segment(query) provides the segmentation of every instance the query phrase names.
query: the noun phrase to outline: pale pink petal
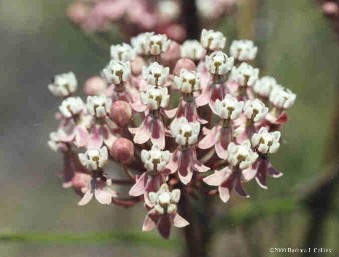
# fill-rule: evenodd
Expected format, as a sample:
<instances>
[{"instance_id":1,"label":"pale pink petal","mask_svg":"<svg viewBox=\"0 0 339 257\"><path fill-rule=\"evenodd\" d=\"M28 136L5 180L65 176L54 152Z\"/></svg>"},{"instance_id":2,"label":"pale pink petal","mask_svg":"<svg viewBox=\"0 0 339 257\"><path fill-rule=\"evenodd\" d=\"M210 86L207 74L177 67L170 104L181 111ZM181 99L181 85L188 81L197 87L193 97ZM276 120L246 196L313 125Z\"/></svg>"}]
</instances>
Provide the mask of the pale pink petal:
<instances>
[{"instance_id":1,"label":"pale pink petal","mask_svg":"<svg viewBox=\"0 0 339 257\"><path fill-rule=\"evenodd\" d=\"M165 147L165 132L163 124L161 120L159 119L154 119L151 124L151 141L153 145L157 145L160 149L164 149Z\"/></svg>"},{"instance_id":2,"label":"pale pink petal","mask_svg":"<svg viewBox=\"0 0 339 257\"><path fill-rule=\"evenodd\" d=\"M199 172L208 172L206 171L210 170L210 168L204 165L197 160L197 162L196 160L193 167L195 168L193 169Z\"/></svg>"},{"instance_id":3,"label":"pale pink petal","mask_svg":"<svg viewBox=\"0 0 339 257\"><path fill-rule=\"evenodd\" d=\"M150 125L148 120L146 118L146 121L145 119L137 130L135 135L133 139L134 142L138 144L142 144L147 142L150 138L151 136ZM131 129L130 131L132 132Z\"/></svg>"},{"instance_id":4,"label":"pale pink petal","mask_svg":"<svg viewBox=\"0 0 339 257\"><path fill-rule=\"evenodd\" d=\"M109 188L105 187L101 188L96 188L94 194L95 197L100 204L105 204L107 205L111 203L112 202L112 198L114 194L114 191Z\"/></svg>"},{"instance_id":5,"label":"pale pink petal","mask_svg":"<svg viewBox=\"0 0 339 257\"><path fill-rule=\"evenodd\" d=\"M230 198L230 190L226 187L219 186L218 191L219 191L219 195L221 199L224 203L227 203Z\"/></svg>"},{"instance_id":6,"label":"pale pink petal","mask_svg":"<svg viewBox=\"0 0 339 257\"><path fill-rule=\"evenodd\" d=\"M74 130L75 130L75 140L74 144L78 147L83 147L87 145L89 138L89 134L87 130L84 126L78 125L77 125Z\"/></svg>"},{"instance_id":7,"label":"pale pink petal","mask_svg":"<svg viewBox=\"0 0 339 257\"><path fill-rule=\"evenodd\" d=\"M82 198L78 203L79 206L83 206L90 202L90 201L93 197L93 193L91 189L88 189Z\"/></svg>"},{"instance_id":8,"label":"pale pink petal","mask_svg":"<svg viewBox=\"0 0 339 257\"><path fill-rule=\"evenodd\" d=\"M144 112L147 108L148 107L141 102L142 101L136 101L138 102L131 103L131 106L134 111L139 112Z\"/></svg>"},{"instance_id":9,"label":"pale pink petal","mask_svg":"<svg viewBox=\"0 0 339 257\"><path fill-rule=\"evenodd\" d=\"M177 111L178 108L174 108L176 109L169 110L165 110L166 115L170 118L172 119L175 115L176 115Z\"/></svg>"},{"instance_id":10,"label":"pale pink petal","mask_svg":"<svg viewBox=\"0 0 339 257\"><path fill-rule=\"evenodd\" d=\"M207 149L211 147L216 144L217 141L219 136L219 130L218 126L214 126L203 139L198 143L198 147L201 149Z\"/></svg>"},{"instance_id":11,"label":"pale pink petal","mask_svg":"<svg viewBox=\"0 0 339 257\"><path fill-rule=\"evenodd\" d=\"M189 223L189 222L177 213L176 213L173 219L173 223L175 227L180 227L178 228L184 227L190 224Z\"/></svg>"},{"instance_id":12,"label":"pale pink petal","mask_svg":"<svg viewBox=\"0 0 339 257\"><path fill-rule=\"evenodd\" d=\"M214 171L216 172L204 178L203 181L207 184L213 186L218 186L222 184L226 179L228 179L231 173L231 170L227 167L223 169L218 171L219 170Z\"/></svg>"},{"instance_id":13,"label":"pale pink petal","mask_svg":"<svg viewBox=\"0 0 339 257\"><path fill-rule=\"evenodd\" d=\"M134 196L139 196L145 193L145 188L147 177L147 172L144 172L141 176L137 177L136 182L132 187L129 192L129 195Z\"/></svg>"},{"instance_id":14,"label":"pale pink petal","mask_svg":"<svg viewBox=\"0 0 339 257\"><path fill-rule=\"evenodd\" d=\"M245 181L249 181L253 179L256 175L257 171L255 168L250 167L250 168L243 170L242 173L243 177Z\"/></svg>"},{"instance_id":15,"label":"pale pink petal","mask_svg":"<svg viewBox=\"0 0 339 257\"><path fill-rule=\"evenodd\" d=\"M153 221L149 216L148 214L147 214L144 221L142 229L142 231L147 232L153 230L156 226L156 225Z\"/></svg>"},{"instance_id":16,"label":"pale pink petal","mask_svg":"<svg viewBox=\"0 0 339 257\"><path fill-rule=\"evenodd\" d=\"M91 132L87 146L87 149L98 149L102 147L103 143L103 138L100 132L100 126L95 126Z\"/></svg>"}]
</instances>

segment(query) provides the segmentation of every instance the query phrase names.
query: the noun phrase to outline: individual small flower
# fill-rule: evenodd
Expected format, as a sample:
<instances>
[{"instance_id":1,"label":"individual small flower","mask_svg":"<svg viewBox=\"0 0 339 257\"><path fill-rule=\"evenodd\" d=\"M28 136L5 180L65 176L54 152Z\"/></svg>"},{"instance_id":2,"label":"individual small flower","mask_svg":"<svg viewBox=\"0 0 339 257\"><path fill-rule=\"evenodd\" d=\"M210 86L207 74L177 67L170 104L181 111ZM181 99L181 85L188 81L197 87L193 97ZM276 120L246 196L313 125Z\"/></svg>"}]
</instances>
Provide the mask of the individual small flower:
<instances>
[{"instance_id":1,"label":"individual small flower","mask_svg":"<svg viewBox=\"0 0 339 257\"><path fill-rule=\"evenodd\" d=\"M180 14L180 7L178 3L174 1L170 0L165 0L158 2L158 6L160 15L160 18L164 20L169 22L174 20L177 19Z\"/></svg>"},{"instance_id":2,"label":"individual small flower","mask_svg":"<svg viewBox=\"0 0 339 257\"><path fill-rule=\"evenodd\" d=\"M263 127L257 132L259 133L254 133L251 139L252 146L259 152L263 154L273 153L277 152L277 151L280 146L279 140L281 135L280 131L268 132L267 128Z\"/></svg>"},{"instance_id":3,"label":"individual small flower","mask_svg":"<svg viewBox=\"0 0 339 257\"><path fill-rule=\"evenodd\" d=\"M229 119L233 120L239 118L240 115L242 111L244 105L244 101L239 101L235 98L233 97L229 94L227 94L225 98L221 101L217 99L214 106L215 113L222 119L229 120Z\"/></svg>"},{"instance_id":4,"label":"individual small flower","mask_svg":"<svg viewBox=\"0 0 339 257\"><path fill-rule=\"evenodd\" d=\"M145 202L148 207L153 205L150 201L148 193L153 192L157 192L162 184L166 182L167 177L171 171L166 167L170 159L171 155L169 151L162 151L157 145L153 145L150 151L144 150L141 151L141 159L144 164L146 171L141 174L141 175L136 177L136 182L129 192L129 195L133 196L137 196L144 195Z\"/></svg>"},{"instance_id":5,"label":"individual small flower","mask_svg":"<svg viewBox=\"0 0 339 257\"><path fill-rule=\"evenodd\" d=\"M179 189L175 189L170 192L168 188L167 184L163 184L157 192L149 192L149 199L153 206L146 216L143 226L143 231L149 231L157 227L158 231L164 238L168 238L170 235L170 229L172 224L177 227L184 227L190 224L177 213L177 205L180 199L181 193Z\"/></svg>"},{"instance_id":6,"label":"individual small flower","mask_svg":"<svg viewBox=\"0 0 339 257\"><path fill-rule=\"evenodd\" d=\"M219 31L209 30L203 29L202 32L200 41L203 47L207 49L207 50L216 51L221 50L225 47L226 41L226 39L224 35Z\"/></svg>"},{"instance_id":7,"label":"individual small flower","mask_svg":"<svg viewBox=\"0 0 339 257\"><path fill-rule=\"evenodd\" d=\"M223 75L230 71L232 68L234 63L234 59L233 57L229 57L224 53L220 51L216 51L211 54L212 55L206 56L206 66L208 71L212 74Z\"/></svg>"},{"instance_id":8,"label":"individual small flower","mask_svg":"<svg viewBox=\"0 0 339 257\"><path fill-rule=\"evenodd\" d=\"M50 138L48 142L48 144L51 150L56 151L54 152L61 151L66 151L67 149L67 145L60 140L57 132L54 132L50 133Z\"/></svg>"},{"instance_id":9,"label":"individual small flower","mask_svg":"<svg viewBox=\"0 0 339 257\"><path fill-rule=\"evenodd\" d=\"M250 100L246 101L243 110L245 115L247 119L254 121L252 122L257 122L261 120L265 117L268 112L269 109L266 107L264 103L257 99L253 100Z\"/></svg>"},{"instance_id":10,"label":"individual small flower","mask_svg":"<svg viewBox=\"0 0 339 257\"><path fill-rule=\"evenodd\" d=\"M146 33L142 33L137 36L132 38L131 41L131 43L135 50L137 54L142 55L148 55L150 50L149 45L149 41L151 36L155 34L152 32L144 32Z\"/></svg>"},{"instance_id":11,"label":"individual small flower","mask_svg":"<svg viewBox=\"0 0 339 257\"><path fill-rule=\"evenodd\" d=\"M180 74L179 76L175 76L173 80L175 84L176 87L183 93L189 94L200 89L200 74L195 71L189 71L185 69L181 69Z\"/></svg>"},{"instance_id":12,"label":"individual small flower","mask_svg":"<svg viewBox=\"0 0 339 257\"><path fill-rule=\"evenodd\" d=\"M52 84L47 85L49 90L50 90L53 95L62 97L66 97L70 95L76 91L77 87L77 80L73 72L69 72L64 74L56 75L54 78Z\"/></svg>"},{"instance_id":13,"label":"individual small flower","mask_svg":"<svg viewBox=\"0 0 339 257\"><path fill-rule=\"evenodd\" d=\"M115 141L110 149L110 153L113 158L122 164L126 164L130 162L133 159L134 155L134 144L129 140L125 138L120 138Z\"/></svg>"},{"instance_id":14,"label":"individual small flower","mask_svg":"<svg viewBox=\"0 0 339 257\"><path fill-rule=\"evenodd\" d=\"M88 113L98 118L106 117L110 112L110 111L112 104L112 100L103 95L99 95L101 96L88 96L87 99L87 107Z\"/></svg>"},{"instance_id":15,"label":"individual small flower","mask_svg":"<svg viewBox=\"0 0 339 257\"><path fill-rule=\"evenodd\" d=\"M81 98L79 97L69 97L65 99L64 99L59 107L59 110L61 113L65 118L70 118L84 111L85 105Z\"/></svg>"},{"instance_id":16,"label":"individual small flower","mask_svg":"<svg viewBox=\"0 0 339 257\"><path fill-rule=\"evenodd\" d=\"M123 61L123 62L130 61L134 60L135 56L136 56L135 51L129 44L123 43L121 44L113 45L110 47L110 51L112 60Z\"/></svg>"},{"instance_id":17,"label":"individual small flower","mask_svg":"<svg viewBox=\"0 0 339 257\"><path fill-rule=\"evenodd\" d=\"M233 167L239 166L240 169L246 169L250 167L255 161L258 157L258 154L254 152L251 148L251 144L249 140L245 140L242 144L238 145L232 142L228 145L228 157L227 159L230 165Z\"/></svg>"},{"instance_id":18,"label":"individual small flower","mask_svg":"<svg viewBox=\"0 0 339 257\"><path fill-rule=\"evenodd\" d=\"M280 87L275 87L270 94L269 99L272 104L276 107L280 109L288 109L293 106L294 103L296 99L296 94L292 93L289 89L287 89Z\"/></svg>"},{"instance_id":19,"label":"individual small flower","mask_svg":"<svg viewBox=\"0 0 339 257\"><path fill-rule=\"evenodd\" d=\"M142 74L144 79L150 84L157 87L159 86L163 86L166 82L169 75L169 68L167 67L165 67L156 62L155 62L150 65L151 66L145 67L143 67L143 69Z\"/></svg>"},{"instance_id":20,"label":"individual small flower","mask_svg":"<svg viewBox=\"0 0 339 257\"><path fill-rule=\"evenodd\" d=\"M255 93L262 97L268 98L270 95L271 91L277 87L281 87L276 81L273 77L267 76L265 76L258 80L257 80L255 84L253 85L253 89Z\"/></svg>"},{"instance_id":21,"label":"individual small flower","mask_svg":"<svg viewBox=\"0 0 339 257\"><path fill-rule=\"evenodd\" d=\"M172 134L175 139L176 143L183 146L187 145L191 145L195 144L198 140L198 138L200 130L200 123L198 122L188 122L186 118L182 117L173 122L172 122L170 127Z\"/></svg>"},{"instance_id":22,"label":"individual small flower","mask_svg":"<svg viewBox=\"0 0 339 257\"><path fill-rule=\"evenodd\" d=\"M170 43L170 41L165 34L154 34L149 37L148 45L149 44L148 48L151 55L160 55L160 54L165 52L168 50Z\"/></svg>"},{"instance_id":23,"label":"individual small flower","mask_svg":"<svg viewBox=\"0 0 339 257\"><path fill-rule=\"evenodd\" d=\"M167 88L161 88L149 87L147 91L146 92L142 92L140 96L142 103L146 105L150 110L157 110L157 109L166 107L169 103L169 97Z\"/></svg>"},{"instance_id":24,"label":"individual small flower","mask_svg":"<svg viewBox=\"0 0 339 257\"><path fill-rule=\"evenodd\" d=\"M157 145L153 145L151 150L147 151L148 150L142 150L141 153L141 159L144 163L144 167L149 171L163 171L166 167L166 166L170 159L170 152L168 151L161 151Z\"/></svg>"},{"instance_id":25,"label":"individual small flower","mask_svg":"<svg viewBox=\"0 0 339 257\"><path fill-rule=\"evenodd\" d=\"M104 145L102 148L98 149L91 149L87 150L83 155L83 153L79 153L78 157L82 165L93 171L97 170L103 167L106 163L108 159L108 152L106 147Z\"/></svg>"},{"instance_id":26,"label":"individual small flower","mask_svg":"<svg viewBox=\"0 0 339 257\"><path fill-rule=\"evenodd\" d=\"M181 57L184 58L188 58L194 61L198 61L203 58L203 57L205 54L205 50L198 40L186 40L181 46Z\"/></svg>"},{"instance_id":27,"label":"individual small flower","mask_svg":"<svg viewBox=\"0 0 339 257\"><path fill-rule=\"evenodd\" d=\"M105 79L111 83L116 84L114 85L120 84L129 80L131 75L131 67L130 62L125 62L113 60L111 60L109 64L103 69L102 74Z\"/></svg>"},{"instance_id":28,"label":"individual small flower","mask_svg":"<svg viewBox=\"0 0 339 257\"><path fill-rule=\"evenodd\" d=\"M230 48L230 55L234 57L236 59L240 61L250 61L254 60L257 54L258 48L258 47L254 45L253 41L249 40L234 40L231 45Z\"/></svg>"},{"instance_id":29,"label":"individual small flower","mask_svg":"<svg viewBox=\"0 0 339 257\"><path fill-rule=\"evenodd\" d=\"M78 203L79 206L83 206L90 202L90 201L93 197L94 196L99 203L102 204L108 205L112 203L112 199L113 197L117 197L117 193L110 188L111 182L110 180L103 177L99 177L97 178L93 178L83 190L84 194L82 198Z\"/></svg>"},{"instance_id":30,"label":"individual small flower","mask_svg":"<svg viewBox=\"0 0 339 257\"><path fill-rule=\"evenodd\" d=\"M241 63L239 67L233 67L232 69L231 76L231 80L236 82L239 86L250 86L250 87L254 85L258 79L259 71L259 69L255 68L254 68L250 65L244 62L245 63Z\"/></svg>"},{"instance_id":31,"label":"individual small flower","mask_svg":"<svg viewBox=\"0 0 339 257\"><path fill-rule=\"evenodd\" d=\"M118 100L113 103L111 108L110 117L114 123L115 123L119 126L122 127L127 126L130 121L132 117L132 110L131 105L127 102Z\"/></svg>"}]
</instances>

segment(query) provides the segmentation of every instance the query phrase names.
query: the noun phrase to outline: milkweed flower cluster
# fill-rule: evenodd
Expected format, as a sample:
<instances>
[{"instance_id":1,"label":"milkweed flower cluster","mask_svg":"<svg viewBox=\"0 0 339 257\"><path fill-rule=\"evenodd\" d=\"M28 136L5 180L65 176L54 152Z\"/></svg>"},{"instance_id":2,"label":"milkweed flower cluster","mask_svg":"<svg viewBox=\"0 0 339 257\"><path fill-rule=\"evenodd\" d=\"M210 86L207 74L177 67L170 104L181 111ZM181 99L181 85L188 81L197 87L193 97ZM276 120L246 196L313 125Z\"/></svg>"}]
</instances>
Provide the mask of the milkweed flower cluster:
<instances>
[{"instance_id":1,"label":"milkweed flower cluster","mask_svg":"<svg viewBox=\"0 0 339 257\"><path fill-rule=\"evenodd\" d=\"M70 5L67 11L67 14L70 20L86 32L109 32L114 25L118 27L122 34L129 38L143 32L152 31L165 34L170 38L181 42L186 36L186 32L181 20L182 13L180 1L174 0L81 0L77 0ZM228 14L235 10L236 0L200 0L196 1L197 11L203 26L208 26L217 22L224 14Z\"/></svg>"},{"instance_id":2,"label":"milkweed flower cluster","mask_svg":"<svg viewBox=\"0 0 339 257\"><path fill-rule=\"evenodd\" d=\"M259 77L259 70L249 64L256 57L258 49L253 42L244 40L231 43L230 54L225 53L226 38L221 32L203 29L200 41L189 40L180 45L171 41L164 35L149 33L141 34L131 40L131 44L111 46L111 59L100 75L85 81L84 92L88 95L86 101L74 95L78 83L73 73L57 75L48 87L52 94L61 98L60 110L56 115L59 125L56 131L50 134L49 147L63 156L63 187L72 187L81 197L78 205L85 205L95 198L100 204L111 204L129 207L141 202L147 211L142 230L147 231L157 228L163 237L169 238L171 226L184 227L190 223L182 216L178 205L181 196L199 192L219 196L223 202L229 201L233 191L242 196L249 197L243 185L253 180L261 187L267 189L267 175L276 178L282 175L270 162L269 156L277 152L281 143L280 127L287 122L287 110L295 103L296 95L276 82L273 77ZM166 57L173 43L181 55L173 55L170 63ZM128 196L118 192L118 186L129 186ZM108 161L113 161L117 164L113 170L108 168Z\"/></svg>"}]
</instances>

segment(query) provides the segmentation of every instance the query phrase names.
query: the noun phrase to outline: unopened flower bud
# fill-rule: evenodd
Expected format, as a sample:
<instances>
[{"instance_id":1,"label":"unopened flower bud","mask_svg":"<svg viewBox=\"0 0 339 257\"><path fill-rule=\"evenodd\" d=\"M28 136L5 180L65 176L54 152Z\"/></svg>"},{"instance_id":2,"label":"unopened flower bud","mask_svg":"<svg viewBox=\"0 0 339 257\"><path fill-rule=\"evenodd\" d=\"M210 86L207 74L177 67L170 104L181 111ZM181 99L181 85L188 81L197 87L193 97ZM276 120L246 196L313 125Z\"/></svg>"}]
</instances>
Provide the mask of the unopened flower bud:
<instances>
[{"instance_id":1,"label":"unopened flower bud","mask_svg":"<svg viewBox=\"0 0 339 257\"><path fill-rule=\"evenodd\" d=\"M67 15L72 22L78 25L80 25L85 21L88 16L89 12L90 11L88 5L87 7L86 3L77 1L77 2L72 3L68 8L67 11Z\"/></svg>"},{"instance_id":2,"label":"unopened flower bud","mask_svg":"<svg viewBox=\"0 0 339 257\"><path fill-rule=\"evenodd\" d=\"M110 117L117 125L123 127L127 125L130 121L132 116L132 110L130 104L125 101L122 101L118 100L113 103L111 108Z\"/></svg>"},{"instance_id":3,"label":"unopened flower bud","mask_svg":"<svg viewBox=\"0 0 339 257\"><path fill-rule=\"evenodd\" d=\"M178 60L174 68L173 73L174 75L179 76L182 69L186 69L188 71L196 71L197 69L197 68L193 61L187 58L183 58Z\"/></svg>"},{"instance_id":4,"label":"unopened flower bud","mask_svg":"<svg viewBox=\"0 0 339 257\"><path fill-rule=\"evenodd\" d=\"M105 80L98 76L95 76L90 78L85 82L84 87L84 93L87 95L92 95L90 96L102 94L104 90L105 90L107 86Z\"/></svg>"},{"instance_id":5,"label":"unopened flower bud","mask_svg":"<svg viewBox=\"0 0 339 257\"><path fill-rule=\"evenodd\" d=\"M134 147L133 143L129 140L125 138L118 138L113 144L110 150L110 153L111 155L114 159L122 164L126 164L132 160L134 156Z\"/></svg>"}]
</instances>

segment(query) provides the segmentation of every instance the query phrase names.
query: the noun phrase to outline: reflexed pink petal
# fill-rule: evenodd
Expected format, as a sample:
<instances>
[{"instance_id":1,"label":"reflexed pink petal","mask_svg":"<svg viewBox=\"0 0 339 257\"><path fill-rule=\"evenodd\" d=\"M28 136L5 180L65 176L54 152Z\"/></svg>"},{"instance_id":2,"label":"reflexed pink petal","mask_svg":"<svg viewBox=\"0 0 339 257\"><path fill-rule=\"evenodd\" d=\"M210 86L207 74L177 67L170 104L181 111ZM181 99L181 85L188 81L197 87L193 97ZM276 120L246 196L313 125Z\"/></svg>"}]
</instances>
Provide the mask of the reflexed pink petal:
<instances>
[{"instance_id":1,"label":"reflexed pink petal","mask_svg":"<svg viewBox=\"0 0 339 257\"><path fill-rule=\"evenodd\" d=\"M211 91L209 99L209 105L213 112L215 113L214 106L216 100L218 99L221 101L223 100L227 93L227 91L228 91L226 86L222 84L216 84L211 87Z\"/></svg>"},{"instance_id":2,"label":"reflexed pink petal","mask_svg":"<svg viewBox=\"0 0 339 257\"><path fill-rule=\"evenodd\" d=\"M269 175L275 178L279 178L279 177L283 176L283 173L282 173L276 169L270 164L269 163L268 173Z\"/></svg>"},{"instance_id":3,"label":"reflexed pink petal","mask_svg":"<svg viewBox=\"0 0 339 257\"><path fill-rule=\"evenodd\" d=\"M165 132L162 120L158 119L154 119L151 124L151 141L153 145L157 145L160 149L164 149L165 147Z\"/></svg>"},{"instance_id":4,"label":"reflexed pink petal","mask_svg":"<svg viewBox=\"0 0 339 257\"><path fill-rule=\"evenodd\" d=\"M259 186L264 189L267 189L267 178L266 180L268 169L268 163L267 159L264 159L260 158L257 160L257 164L256 166L257 170L256 177L256 181Z\"/></svg>"},{"instance_id":5,"label":"reflexed pink petal","mask_svg":"<svg viewBox=\"0 0 339 257\"><path fill-rule=\"evenodd\" d=\"M168 215L164 215L160 216L157 226L159 232L163 238L168 239L170 235L171 229L171 222L170 215L166 214Z\"/></svg>"},{"instance_id":6,"label":"reflexed pink petal","mask_svg":"<svg viewBox=\"0 0 339 257\"><path fill-rule=\"evenodd\" d=\"M225 203L227 203L230 198L230 192L229 188L220 186L218 188L220 199Z\"/></svg>"},{"instance_id":7,"label":"reflexed pink petal","mask_svg":"<svg viewBox=\"0 0 339 257\"><path fill-rule=\"evenodd\" d=\"M165 110L165 115L166 113L167 117L171 118L171 119L176 115L177 111L178 108L174 108L176 109L169 110Z\"/></svg>"},{"instance_id":8,"label":"reflexed pink petal","mask_svg":"<svg viewBox=\"0 0 339 257\"><path fill-rule=\"evenodd\" d=\"M197 97L195 101L198 107L203 106L209 103L210 93L210 88L208 85L205 90L202 90L202 93Z\"/></svg>"},{"instance_id":9,"label":"reflexed pink petal","mask_svg":"<svg viewBox=\"0 0 339 257\"><path fill-rule=\"evenodd\" d=\"M246 182L251 180L256 176L257 170L255 168L251 167L250 168L243 170L242 173L243 177Z\"/></svg>"},{"instance_id":10,"label":"reflexed pink petal","mask_svg":"<svg viewBox=\"0 0 339 257\"><path fill-rule=\"evenodd\" d=\"M103 143L103 138L100 132L100 126L95 126L92 130L90 136L89 135L89 140L87 145L87 149L98 149L102 147Z\"/></svg>"},{"instance_id":11,"label":"reflexed pink petal","mask_svg":"<svg viewBox=\"0 0 339 257\"><path fill-rule=\"evenodd\" d=\"M138 101L134 103L131 103L131 106L134 111L139 112L144 112L147 108L148 107L141 102L142 101Z\"/></svg>"},{"instance_id":12,"label":"reflexed pink petal","mask_svg":"<svg viewBox=\"0 0 339 257\"><path fill-rule=\"evenodd\" d=\"M113 144L117 139L117 138L108 127L109 126L105 125L101 127L103 137L104 141L104 143L110 150Z\"/></svg>"},{"instance_id":13,"label":"reflexed pink petal","mask_svg":"<svg viewBox=\"0 0 339 257\"><path fill-rule=\"evenodd\" d=\"M77 125L74 130L75 130L75 140L74 144L78 147L83 147L87 145L89 138L89 134L87 130L84 126L78 125Z\"/></svg>"},{"instance_id":14,"label":"reflexed pink petal","mask_svg":"<svg viewBox=\"0 0 339 257\"><path fill-rule=\"evenodd\" d=\"M178 228L184 227L190 224L189 223L189 222L177 213L176 213L173 219L173 223L175 227L180 227Z\"/></svg>"},{"instance_id":15,"label":"reflexed pink petal","mask_svg":"<svg viewBox=\"0 0 339 257\"><path fill-rule=\"evenodd\" d=\"M129 192L129 195L134 196L139 196L145 193L145 187L147 179L147 172L144 172L142 175L136 178L136 182L132 187Z\"/></svg>"},{"instance_id":16,"label":"reflexed pink petal","mask_svg":"<svg viewBox=\"0 0 339 257\"><path fill-rule=\"evenodd\" d=\"M144 221L142 229L142 231L147 232L153 230L156 226L156 225L153 221L149 216L148 214L147 214Z\"/></svg>"},{"instance_id":17,"label":"reflexed pink petal","mask_svg":"<svg viewBox=\"0 0 339 257\"><path fill-rule=\"evenodd\" d=\"M244 189L240 180L241 179L236 179L235 190L239 195L243 196L248 198L249 196Z\"/></svg>"},{"instance_id":18,"label":"reflexed pink petal","mask_svg":"<svg viewBox=\"0 0 339 257\"><path fill-rule=\"evenodd\" d=\"M193 166L192 159L192 155L191 151L186 150L181 152L178 170L179 177L182 183L187 184L191 181L193 174L193 169L192 164Z\"/></svg>"},{"instance_id":19,"label":"reflexed pink petal","mask_svg":"<svg viewBox=\"0 0 339 257\"><path fill-rule=\"evenodd\" d=\"M89 188L86 192L82 198L78 203L79 206L83 206L90 202L90 201L93 197L93 193L91 189Z\"/></svg>"},{"instance_id":20,"label":"reflexed pink petal","mask_svg":"<svg viewBox=\"0 0 339 257\"><path fill-rule=\"evenodd\" d=\"M100 204L105 204L107 205L111 203L112 201L112 197L113 197L115 192L109 188L108 187L105 187L101 188L96 188L94 194L95 197Z\"/></svg>"},{"instance_id":21,"label":"reflexed pink petal","mask_svg":"<svg viewBox=\"0 0 339 257\"><path fill-rule=\"evenodd\" d=\"M197 160L194 162L194 167L193 165L194 170L198 171L199 172L205 172L209 170L210 170L210 168L204 165Z\"/></svg>"},{"instance_id":22,"label":"reflexed pink petal","mask_svg":"<svg viewBox=\"0 0 339 257\"><path fill-rule=\"evenodd\" d=\"M223 169L219 171L217 170L212 174L204 178L203 181L207 184L213 186L218 186L222 184L230 175L230 169L226 167L226 168Z\"/></svg>"},{"instance_id":23,"label":"reflexed pink petal","mask_svg":"<svg viewBox=\"0 0 339 257\"><path fill-rule=\"evenodd\" d=\"M284 124L288 122L288 117L286 112L284 112L279 115L281 116L278 116L275 123L278 124Z\"/></svg>"},{"instance_id":24,"label":"reflexed pink petal","mask_svg":"<svg viewBox=\"0 0 339 257\"><path fill-rule=\"evenodd\" d=\"M149 120L147 119L145 120L144 120L140 126L136 131L134 129L135 135L133 141L138 144L142 144L147 142L150 139L151 135ZM130 131L132 134L133 132L132 130L131 130Z\"/></svg>"},{"instance_id":25,"label":"reflexed pink petal","mask_svg":"<svg viewBox=\"0 0 339 257\"><path fill-rule=\"evenodd\" d=\"M215 128L214 126L198 144L198 147L201 149L207 149L215 145L218 140L219 136L219 126L215 126Z\"/></svg>"},{"instance_id":26,"label":"reflexed pink petal","mask_svg":"<svg viewBox=\"0 0 339 257\"><path fill-rule=\"evenodd\" d=\"M179 156L180 152L178 150L174 150L176 151L172 154L172 157L167 165L167 167L170 171L170 173L174 173L178 170L179 162Z\"/></svg>"},{"instance_id":27,"label":"reflexed pink petal","mask_svg":"<svg viewBox=\"0 0 339 257\"><path fill-rule=\"evenodd\" d=\"M216 152L219 158L224 159L226 159L228 154L227 151L228 144L232 141L232 128L230 127L228 128L220 128L219 141L215 146Z\"/></svg>"}]
</instances>

